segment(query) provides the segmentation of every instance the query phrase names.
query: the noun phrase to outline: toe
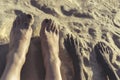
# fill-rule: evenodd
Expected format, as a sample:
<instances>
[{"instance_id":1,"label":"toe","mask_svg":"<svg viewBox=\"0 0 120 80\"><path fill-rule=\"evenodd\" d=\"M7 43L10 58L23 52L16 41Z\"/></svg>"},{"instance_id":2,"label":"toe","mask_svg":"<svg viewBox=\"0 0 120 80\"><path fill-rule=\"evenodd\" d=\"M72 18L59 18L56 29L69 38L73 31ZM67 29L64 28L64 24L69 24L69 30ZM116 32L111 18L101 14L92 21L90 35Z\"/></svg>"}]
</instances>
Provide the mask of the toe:
<instances>
[{"instance_id":1,"label":"toe","mask_svg":"<svg viewBox=\"0 0 120 80\"><path fill-rule=\"evenodd\" d=\"M58 27L56 23L54 25L55 29L54 27L54 33L58 34Z\"/></svg>"},{"instance_id":2,"label":"toe","mask_svg":"<svg viewBox=\"0 0 120 80\"><path fill-rule=\"evenodd\" d=\"M47 24L46 28L49 33L51 30L52 20L50 18L47 22L46 20L46 26Z\"/></svg>"},{"instance_id":3,"label":"toe","mask_svg":"<svg viewBox=\"0 0 120 80\"><path fill-rule=\"evenodd\" d=\"M18 25L19 27L22 23L24 21L20 18L25 18L21 15L23 14L21 14L17 16L13 24L13 29L18 28Z\"/></svg>"},{"instance_id":4,"label":"toe","mask_svg":"<svg viewBox=\"0 0 120 80\"><path fill-rule=\"evenodd\" d=\"M20 14L16 19L16 23L15 21L17 27L17 25L20 25L20 21L21 23L20 18Z\"/></svg>"},{"instance_id":5,"label":"toe","mask_svg":"<svg viewBox=\"0 0 120 80\"><path fill-rule=\"evenodd\" d=\"M54 24L52 31L55 32L56 30L56 28Z\"/></svg>"},{"instance_id":6,"label":"toe","mask_svg":"<svg viewBox=\"0 0 120 80\"><path fill-rule=\"evenodd\" d=\"M26 22L27 22L26 14L24 13L19 16L20 24L21 25Z\"/></svg>"},{"instance_id":7,"label":"toe","mask_svg":"<svg viewBox=\"0 0 120 80\"><path fill-rule=\"evenodd\" d=\"M28 15L24 14L26 13L21 13L23 14L18 15L15 20L13 24L13 28L21 28L25 29L23 28L28 29L31 19L32 21L32 17L30 14ZM28 17L29 16L29 19ZM30 17L31 17L31 18L30 19ZM32 23L31 22L31 24L32 24ZM21 27L18 27L19 26Z\"/></svg>"},{"instance_id":8,"label":"toe","mask_svg":"<svg viewBox=\"0 0 120 80\"><path fill-rule=\"evenodd\" d=\"M57 27L56 32L56 34L59 34L59 29Z\"/></svg>"},{"instance_id":9,"label":"toe","mask_svg":"<svg viewBox=\"0 0 120 80\"><path fill-rule=\"evenodd\" d=\"M20 17L21 21L21 26L22 24L21 28L25 29L29 29L33 23L33 16L30 14L25 14L21 15L21 19Z\"/></svg>"},{"instance_id":10,"label":"toe","mask_svg":"<svg viewBox=\"0 0 120 80\"><path fill-rule=\"evenodd\" d=\"M32 24L33 22L33 15L29 14L27 14L26 17L27 21L26 19L27 22Z\"/></svg>"},{"instance_id":11,"label":"toe","mask_svg":"<svg viewBox=\"0 0 120 80\"><path fill-rule=\"evenodd\" d=\"M40 30L41 34L43 31L44 33L47 28L47 24L49 21L50 20L46 19L42 22L41 28L41 32Z\"/></svg>"},{"instance_id":12,"label":"toe","mask_svg":"<svg viewBox=\"0 0 120 80\"><path fill-rule=\"evenodd\" d=\"M60 29L59 31L59 25L56 24L55 26L56 30L55 33L58 34L59 34Z\"/></svg>"},{"instance_id":13,"label":"toe","mask_svg":"<svg viewBox=\"0 0 120 80\"><path fill-rule=\"evenodd\" d=\"M52 21L50 25L50 30L53 31L55 24L53 20Z\"/></svg>"}]
</instances>

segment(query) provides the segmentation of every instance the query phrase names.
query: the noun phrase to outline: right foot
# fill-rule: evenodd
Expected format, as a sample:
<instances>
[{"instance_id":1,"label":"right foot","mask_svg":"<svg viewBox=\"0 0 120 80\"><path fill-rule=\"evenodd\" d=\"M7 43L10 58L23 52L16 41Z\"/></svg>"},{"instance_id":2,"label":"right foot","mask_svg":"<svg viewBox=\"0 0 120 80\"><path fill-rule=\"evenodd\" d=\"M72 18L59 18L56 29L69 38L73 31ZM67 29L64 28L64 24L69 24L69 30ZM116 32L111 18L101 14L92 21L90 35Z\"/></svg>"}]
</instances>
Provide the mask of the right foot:
<instances>
[{"instance_id":1,"label":"right foot","mask_svg":"<svg viewBox=\"0 0 120 80\"><path fill-rule=\"evenodd\" d=\"M59 32L58 25L56 25L56 24L53 20L49 19L45 19L42 23L41 31L40 34L41 40L42 52L44 60L44 62L46 70L46 80L61 80L60 67L59 51Z\"/></svg>"},{"instance_id":2,"label":"right foot","mask_svg":"<svg viewBox=\"0 0 120 80\"><path fill-rule=\"evenodd\" d=\"M96 56L98 63L100 63L107 77L108 74L109 79L112 80L119 80L119 78L117 74L113 69L111 64L109 60L107 59L106 54L109 55L110 55L110 52L112 52L111 48L104 43L102 42L98 42L100 43L96 44L94 49L97 57Z\"/></svg>"},{"instance_id":3,"label":"right foot","mask_svg":"<svg viewBox=\"0 0 120 80\"><path fill-rule=\"evenodd\" d=\"M40 34L41 39L42 51L44 52L43 56L46 57L50 57L52 61L53 60L54 61L55 59L55 62L57 57L58 59L59 53L58 55L59 51L59 31L58 27L55 23L55 22L50 19L48 20L49 19L45 19L42 24L42 26Z\"/></svg>"}]
</instances>

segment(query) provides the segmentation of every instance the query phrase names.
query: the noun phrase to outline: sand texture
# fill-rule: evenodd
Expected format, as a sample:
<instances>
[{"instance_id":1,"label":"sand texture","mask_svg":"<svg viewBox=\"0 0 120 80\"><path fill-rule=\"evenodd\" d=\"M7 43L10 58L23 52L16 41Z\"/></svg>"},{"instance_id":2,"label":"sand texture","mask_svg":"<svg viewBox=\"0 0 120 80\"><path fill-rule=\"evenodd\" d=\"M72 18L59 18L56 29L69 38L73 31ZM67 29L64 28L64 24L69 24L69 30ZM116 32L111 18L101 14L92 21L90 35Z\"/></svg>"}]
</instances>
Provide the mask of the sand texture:
<instances>
[{"instance_id":1,"label":"sand texture","mask_svg":"<svg viewBox=\"0 0 120 80\"><path fill-rule=\"evenodd\" d=\"M4 71L6 59L6 54L8 53L9 49L8 44L9 46L9 36L11 29L13 26L13 21L15 20L16 16L23 12L32 14L34 17L35 22L32 26L33 30L33 34L30 46L28 53L26 62L23 68L21 75L21 80L44 80L45 74L45 72L41 50L40 41L40 37L39 33L41 29L41 25L42 21L46 18L50 19L50 18L54 20L60 24L60 54L59 52L61 63L62 61L61 70L63 80L71 80L73 79L74 73L72 61L68 53L65 48L64 43L64 37L65 39L67 34L71 34L80 41L80 46L82 49L83 59L84 63L82 65L83 67L86 80L106 80L106 79L103 73L102 69L96 60L96 55L94 50L94 46L100 41L104 42L109 45L113 52L111 55L112 55L111 62L115 70L119 76L120 78L120 0L0 0L0 77Z\"/></svg>"}]
</instances>

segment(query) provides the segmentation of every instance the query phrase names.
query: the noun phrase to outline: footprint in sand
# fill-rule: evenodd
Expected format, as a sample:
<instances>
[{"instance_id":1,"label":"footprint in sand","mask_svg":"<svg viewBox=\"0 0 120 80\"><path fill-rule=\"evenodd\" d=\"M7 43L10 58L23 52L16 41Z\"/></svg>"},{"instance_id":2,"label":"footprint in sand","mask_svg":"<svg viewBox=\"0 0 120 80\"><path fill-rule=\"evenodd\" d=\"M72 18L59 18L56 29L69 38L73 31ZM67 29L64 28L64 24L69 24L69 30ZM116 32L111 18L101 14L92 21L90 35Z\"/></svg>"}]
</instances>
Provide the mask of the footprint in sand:
<instances>
[{"instance_id":1,"label":"footprint in sand","mask_svg":"<svg viewBox=\"0 0 120 80\"><path fill-rule=\"evenodd\" d=\"M98 42L98 44L96 44L94 49L96 54L96 57L98 62L101 66L104 71L105 75L109 77L109 80L119 80L119 78L117 74L114 70L112 65L108 59L106 55L106 54L110 55L112 50L111 49L108 45L103 42Z\"/></svg>"},{"instance_id":2,"label":"footprint in sand","mask_svg":"<svg viewBox=\"0 0 120 80\"><path fill-rule=\"evenodd\" d=\"M83 66L82 66L84 62L83 61L83 57L81 52L80 54L80 44L78 39L73 37L73 36L68 34L66 40L65 38L64 43L65 47L69 54L73 62L74 72L75 72L74 76L74 80L86 80L87 77L88 79L87 74L84 74Z\"/></svg>"}]
</instances>

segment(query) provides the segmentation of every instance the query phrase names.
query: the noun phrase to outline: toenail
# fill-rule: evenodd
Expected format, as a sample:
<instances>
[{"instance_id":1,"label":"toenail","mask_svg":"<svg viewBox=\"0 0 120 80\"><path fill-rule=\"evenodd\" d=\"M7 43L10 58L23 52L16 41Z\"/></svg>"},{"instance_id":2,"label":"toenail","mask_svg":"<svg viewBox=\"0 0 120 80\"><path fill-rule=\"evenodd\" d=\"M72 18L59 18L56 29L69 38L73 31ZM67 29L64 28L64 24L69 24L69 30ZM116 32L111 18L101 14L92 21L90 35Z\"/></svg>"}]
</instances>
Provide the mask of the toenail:
<instances>
[{"instance_id":1,"label":"toenail","mask_svg":"<svg viewBox=\"0 0 120 80\"><path fill-rule=\"evenodd\" d=\"M29 14L27 14L27 17L31 19L33 17Z\"/></svg>"},{"instance_id":2,"label":"toenail","mask_svg":"<svg viewBox=\"0 0 120 80\"><path fill-rule=\"evenodd\" d=\"M45 19L45 22L48 23L50 21L47 19Z\"/></svg>"}]
</instances>

